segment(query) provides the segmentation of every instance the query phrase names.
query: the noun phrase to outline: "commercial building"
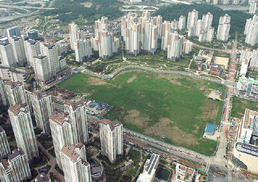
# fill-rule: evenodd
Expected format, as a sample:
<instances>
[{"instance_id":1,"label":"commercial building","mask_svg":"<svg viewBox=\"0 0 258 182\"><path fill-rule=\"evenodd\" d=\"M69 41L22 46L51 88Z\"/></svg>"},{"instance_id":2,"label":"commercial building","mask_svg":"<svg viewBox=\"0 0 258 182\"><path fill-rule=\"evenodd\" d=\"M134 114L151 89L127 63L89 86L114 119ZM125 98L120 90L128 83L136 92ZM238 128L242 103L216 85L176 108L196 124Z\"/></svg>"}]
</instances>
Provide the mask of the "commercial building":
<instances>
[{"instance_id":1,"label":"commercial building","mask_svg":"<svg viewBox=\"0 0 258 182\"><path fill-rule=\"evenodd\" d=\"M49 61L48 57L41 55L39 55L34 57L34 67L35 75L35 79L41 81L41 82L45 82L49 79L51 78L51 72L50 68Z\"/></svg>"},{"instance_id":2,"label":"commercial building","mask_svg":"<svg viewBox=\"0 0 258 182\"><path fill-rule=\"evenodd\" d=\"M24 88L24 85L19 82L15 82L7 81L5 83L5 89L6 93L9 103L9 105L22 104L28 103L27 95Z\"/></svg>"},{"instance_id":3,"label":"commercial building","mask_svg":"<svg viewBox=\"0 0 258 182\"><path fill-rule=\"evenodd\" d=\"M15 150L12 152L13 153L8 155L8 159L9 160L5 159L0 162L0 180L3 182L17 182L24 181L31 178L31 173L27 157L24 152L20 147L18 150Z\"/></svg>"},{"instance_id":4,"label":"commercial building","mask_svg":"<svg viewBox=\"0 0 258 182\"><path fill-rule=\"evenodd\" d=\"M155 178L157 168L159 164L159 160L160 156L158 154L154 154L154 152L151 156L151 158L146 160L146 163L145 161L143 172L141 173L140 174L137 180L137 182L153 182Z\"/></svg>"},{"instance_id":5,"label":"commercial building","mask_svg":"<svg viewBox=\"0 0 258 182\"><path fill-rule=\"evenodd\" d=\"M40 48L40 43L39 41L35 41L35 40L30 39L25 41L24 40L25 54L26 52L27 61L28 65L32 66L34 69L34 57L39 55L40 53L41 55Z\"/></svg>"},{"instance_id":6,"label":"commercial building","mask_svg":"<svg viewBox=\"0 0 258 182\"><path fill-rule=\"evenodd\" d=\"M36 139L32 122L31 116L28 105L24 104L20 105L16 104L16 105L11 106L8 110L9 115L14 134L16 141L18 147L22 148L26 155L27 155L27 159L31 162L33 158L37 158L39 155L39 153Z\"/></svg>"},{"instance_id":7,"label":"commercial building","mask_svg":"<svg viewBox=\"0 0 258 182\"><path fill-rule=\"evenodd\" d=\"M220 17L218 29L217 34L217 40L219 40L224 41L224 42L228 40L230 28L230 22L231 18L228 14L224 14L226 15Z\"/></svg>"},{"instance_id":8,"label":"commercial building","mask_svg":"<svg viewBox=\"0 0 258 182\"><path fill-rule=\"evenodd\" d=\"M13 47L14 55L15 58L18 66L25 66L27 64L27 60L25 52L24 43L23 39L19 37L13 36L14 37L10 37L9 40Z\"/></svg>"},{"instance_id":9,"label":"commercial building","mask_svg":"<svg viewBox=\"0 0 258 182\"><path fill-rule=\"evenodd\" d=\"M81 101L75 102L67 100L66 101L64 105L64 112L70 113L69 114L69 116L72 123L73 134L74 140L73 138L74 143L80 143L78 142L87 143L88 141L88 132L87 117L86 108L83 102Z\"/></svg>"},{"instance_id":10,"label":"commercial building","mask_svg":"<svg viewBox=\"0 0 258 182\"><path fill-rule=\"evenodd\" d=\"M243 77L239 78L239 79L237 83L237 93L241 95L244 95L252 97L258 98L258 81L251 78L248 78Z\"/></svg>"},{"instance_id":11,"label":"commercial building","mask_svg":"<svg viewBox=\"0 0 258 182\"><path fill-rule=\"evenodd\" d=\"M193 178L195 174L195 169L185 166L181 164L177 163L175 171L176 180L172 180L172 182L189 182L193 181Z\"/></svg>"},{"instance_id":12,"label":"commercial building","mask_svg":"<svg viewBox=\"0 0 258 182\"><path fill-rule=\"evenodd\" d=\"M167 59L171 61L176 61L181 57L182 53L183 41L183 37L182 37L176 32L170 32L169 35L168 44L167 55Z\"/></svg>"},{"instance_id":13,"label":"commercial building","mask_svg":"<svg viewBox=\"0 0 258 182\"><path fill-rule=\"evenodd\" d=\"M78 145L64 146L62 149L60 153L61 157L62 169L63 169L65 181L78 182L90 182L92 181L91 174L90 165L87 161L86 157L86 153L85 146L81 143L76 144Z\"/></svg>"},{"instance_id":14,"label":"commercial building","mask_svg":"<svg viewBox=\"0 0 258 182\"><path fill-rule=\"evenodd\" d=\"M100 132L101 152L104 155L108 157L111 163L115 162L116 158L116 155L123 155L123 127L122 123L116 120L117 121L111 121L104 119L102 119L100 125Z\"/></svg>"},{"instance_id":15,"label":"commercial building","mask_svg":"<svg viewBox=\"0 0 258 182\"><path fill-rule=\"evenodd\" d=\"M78 30L77 26L74 22L70 24L68 24L69 30L70 44L71 49L74 50L75 50L75 43L74 45L76 38L76 34Z\"/></svg>"},{"instance_id":16,"label":"commercial building","mask_svg":"<svg viewBox=\"0 0 258 182\"><path fill-rule=\"evenodd\" d=\"M78 40L78 38L75 42L75 61L79 62L83 62L87 60L87 59L91 57L92 53L91 41L89 40Z\"/></svg>"},{"instance_id":17,"label":"commercial building","mask_svg":"<svg viewBox=\"0 0 258 182\"><path fill-rule=\"evenodd\" d=\"M6 33L7 37L13 37L14 36L21 37L21 34L20 27L16 26L8 29L6 29Z\"/></svg>"},{"instance_id":18,"label":"commercial building","mask_svg":"<svg viewBox=\"0 0 258 182\"><path fill-rule=\"evenodd\" d=\"M0 126L0 159L1 159L5 157L10 153L11 153L10 147L6 136L5 130Z\"/></svg>"},{"instance_id":19,"label":"commercial building","mask_svg":"<svg viewBox=\"0 0 258 182\"><path fill-rule=\"evenodd\" d=\"M7 81L18 82L22 83L23 84L27 83L28 80L27 73L25 70L13 67L12 67L5 65L0 65L0 78Z\"/></svg>"},{"instance_id":20,"label":"commercial building","mask_svg":"<svg viewBox=\"0 0 258 182\"><path fill-rule=\"evenodd\" d=\"M12 44L4 42L1 42L0 45L1 61L2 64L12 67L15 67L17 65L15 57L13 48Z\"/></svg>"},{"instance_id":21,"label":"commercial building","mask_svg":"<svg viewBox=\"0 0 258 182\"><path fill-rule=\"evenodd\" d=\"M50 74L51 78L53 76L56 76L57 72L61 71L60 70L60 66L58 54L58 50L57 46L53 45L55 44L50 44L46 43L48 44L41 44L41 54L47 57L48 59L48 66L50 67L48 67Z\"/></svg>"},{"instance_id":22,"label":"commercial building","mask_svg":"<svg viewBox=\"0 0 258 182\"><path fill-rule=\"evenodd\" d=\"M55 150L56 160L59 167L60 168L62 168L61 160L60 156L60 152L64 145L65 146L69 146L74 143L73 138L72 122L67 116L67 114L64 114L58 113L56 114L52 114L49 121L50 125L53 142L53 145Z\"/></svg>"},{"instance_id":23,"label":"commercial building","mask_svg":"<svg viewBox=\"0 0 258 182\"><path fill-rule=\"evenodd\" d=\"M35 118L36 123L38 128L42 129L43 133L49 133L51 132L50 129L49 119L53 113L53 108L51 95L50 95L46 92L38 93L40 92L33 92L28 96L30 96L30 100L33 110Z\"/></svg>"}]
</instances>

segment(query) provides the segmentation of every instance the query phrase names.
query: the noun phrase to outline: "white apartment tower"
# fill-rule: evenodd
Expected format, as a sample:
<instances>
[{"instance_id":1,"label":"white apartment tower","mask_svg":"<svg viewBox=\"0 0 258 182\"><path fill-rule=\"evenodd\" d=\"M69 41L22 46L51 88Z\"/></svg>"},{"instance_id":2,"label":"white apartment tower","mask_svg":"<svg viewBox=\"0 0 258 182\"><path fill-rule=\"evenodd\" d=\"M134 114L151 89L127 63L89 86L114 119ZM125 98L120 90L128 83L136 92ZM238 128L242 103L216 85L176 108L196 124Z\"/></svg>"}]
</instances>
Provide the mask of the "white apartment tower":
<instances>
[{"instance_id":1,"label":"white apartment tower","mask_svg":"<svg viewBox=\"0 0 258 182\"><path fill-rule=\"evenodd\" d=\"M10 147L6 136L5 130L0 126L0 159L1 159L5 157L10 153L11 153Z\"/></svg>"},{"instance_id":2,"label":"white apartment tower","mask_svg":"<svg viewBox=\"0 0 258 182\"><path fill-rule=\"evenodd\" d=\"M178 29L181 30L185 29L186 21L186 17L182 15L179 17L178 25Z\"/></svg>"},{"instance_id":3,"label":"white apartment tower","mask_svg":"<svg viewBox=\"0 0 258 182\"><path fill-rule=\"evenodd\" d=\"M217 40L219 40L224 41L224 42L228 40L230 28L230 23L231 17L227 14L224 15L226 16L221 16L219 22L219 24L217 34Z\"/></svg>"},{"instance_id":4,"label":"white apartment tower","mask_svg":"<svg viewBox=\"0 0 258 182\"><path fill-rule=\"evenodd\" d=\"M162 33L161 48L162 50L167 51L168 41L169 33L171 30L171 23L168 21L164 21L162 27L163 25L162 29Z\"/></svg>"},{"instance_id":5,"label":"white apartment tower","mask_svg":"<svg viewBox=\"0 0 258 182\"><path fill-rule=\"evenodd\" d=\"M153 24L151 19L148 19L147 22L143 23L143 40L142 42L143 46L143 50L149 52L153 54L155 53L157 49L158 37L158 27L154 25Z\"/></svg>"},{"instance_id":6,"label":"white apartment tower","mask_svg":"<svg viewBox=\"0 0 258 182\"><path fill-rule=\"evenodd\" d=\"M156 18L156 16L154 17L153 18L153 25L156 26L157 26L158 36L157 38L161 40L162 32L162 21L163 23L162 18L159 14Z\"/></svg>"},{"instance_id":7,"label":"white apartment tower","mask_svg":"<svg viewBox=\"0 0 258 182\"><path fill-rule=\"evenodd\" d=\"M111 163L115 162L116 158L116 155L123 155L123 125L118 121L111 121L104 119L103 119L100 124L100 131L101 151L102 154L108 157Z\"/></svg>"},{"instance_id":8,"label":"white apartment tower","mask_svg":"<svg viewBox=\"0 0 258 182\"><path fill-rule=\"evenodd\" d=\"M61 71L60 70L60 66L58 54L58 50L57 46L56 46L52 44L42 44L41 47L41 54L47 56L48 60L49 69L51 77L52 76L56 76L57 72Z\"/></svg>"},{"instance_id":9,"label":"white apartment tower","mask_svg":"<svg viewBox=\"0 0 258 182\"><path fill-rule=\"evenodd\" d=\"M72 144L71 146L64 146L60 152L61 158L62 167L64 174L65 181L78 182L90 182L92 181L91 174L90 165L87 161L86 156L86 152L85 147L82 143L78 143L77 145Z\"/></svg>"},{"instance_id":10,"label":"white apartment tower","mask_svg":"<svg viewBox=\"0 0 258 182\"><path fill-rule=\"evenodd\" d=\"M28 105L27 104L23 104L19 106L17 103L16 105L12 106L11 105L8 111L10 118L11 123L16 141L18 147L22 148L25 153L26 154L29 161L31 161L35 157L37 158L39 155L39 153L36 139L32 122L31 116Z\"/></svg>"},{"instance_id":11,"label":"white apartment tower","mask_svg":"<svg viewBox=\"0 0 258 182\"><path fill-rule=\"evenodd\" d=\"M72 50L75 50L74 44L76 40L76 34L78 30L77 26L74 22L68 25L69 29L70 44Z\"/></svg>"},{"instance_id":12,"label":"white apartment tower","mask_svg":"<svg viewBox=\"0 0 258 182\"><path fill-rule=\"evenodd\" d=\"M74 143L73 138L72 122L67 116L69 115L60 114L62 113L58 113L56 114L52 114L52 115L49 120L51 130L51 134L53 139L53 145L55 150L56 160L59 167L62 168L62 166L60 156L60 152L64 145L65 146L69 146Z\"/></svg>"},{"instance_id":13,"label":"white apartment tower","mask_svg":"<svg viewBox=\"0 0 258 182\"><path fill-rule=\"evenodd\" d=\"M246 22L244 34L246 35L245 43L246 43L253 46L258 43L258 18L255 14L253 17L254 18L247 19Z\"/></svg>"},{"instance_id":14,"label":"white apartment tower","mask_svg":"<svg viewBox=\"0 0 258 182\"><path fill-rule=\"evenodd\" d=\"M68 112L70 117L70 119L72 122L74 142L77 143L81 142L83 143L87 143L88 141L88 132L87 117L86 108L82 101L75 102L71 102L73 101L66 100L65 104L64 105L64 112Z\"/></svg>"},{"instance_id":15,"label":"white apartment tower","mask_svg":"<svg viewBox=\"0 0 258 182\"><path fill-rule=\"evenodd\" d=\"M250 3L249 12L249 14L255 14L257 5L257 2L253 1Z\"/></svg>"},{"instance_id":16,"label":"white apartment tower","mask_svg":"<svg viewBox=\"0 0 258 182\"><path fill-rule=\"evenodd\" d=\"M91 41L89 40L78 40L78 38L75 42L75 61L80 62L86 61L87 59L91 57L92 52Z\"/></svg>"},{"instance_id":17,"label":"white apartment tower","mask_svg":"<svg viewBox=\"0 0 258 182\"><path fill-rule=\"evenodd\" d=\"M167 59L171 61L177 61L180 57L182 54L183 38L181 37L180 36L177 32L170 32L169 35L168 44L167 55Z\"/></svg>"},{"instance_id":18,"label":"white apartment tower","mask_svg":"<svg viewBox=\"0 0 258 182\"><path fill-rule=\"evenodd\" d=\"M188 13L187 28L189 29L191 27L195 27L197 23L198 17L198 11L195 10L195 8L192 12L188 12Z\"/></svg>"},{"instance_id":19,"label":"white apartment tower","mask_svg":"<svg viewBox=\"0 0 258 182\"><path fill-rule=\"evenodd\" d=\"M14 37L10 37L9 40L13 47L14 52L14 56L18 65L21 66L22 66L26 65L27 61L26 55L25 52L24 43L23 39L19 37L13 36Z\"/></svg>"},{"instance_id":20,"label":"white apartment tower","mask_svg":"<svg viewBox=\"0 0 258 182\"><path fill-rule=\"evenodd\" d=\"M53 113L53 108L51 95L50 95L46 92L38 93L40 92L32 92L30 95L30 99L31 103L34 113L36 123L39 128L42 129L43 133L50 133L50 128L49 119Z\"/></svg>"},{"instance_id":21,"label":"white apartment tower","mask_svg":"<svg viewBox=\"0 0 258 182\"><path fill-rule=\"evenodd\" d=\"M24 85L19 82L15 82L7 81L5 83L5 89L6 93L9 103L9 105L22 104L23 104L27 103L28 99L27 100L27 95L24 88Z\"/></svg>"},{"instance_id":22,"label":"white apartment tower","mask_svg":"<svg viewBox=\"0 0 258 182\"><path fill-rule=\"evenodd\" d=\"M39 55L40 53L40 43L39 41L35 41L35 40L30 39L25 41L24 40L25 54L26 52L27 61L28 65L32 66L34 69L34 57Z\"/></svg>"},{"instance_id":23,"label":"white apartment tower","mask_svg":"<svg viewBox=\"0 0 258 182\"><path fill-rule=\"evenodd\" d=\"M190 54L192 52L192 48L193 46L192 42L191 42L188 40L185 42L184 43L183 49L186 54Z\"/></svg>"},{"instance_id":24,"label":"white apartment tower","mask_svg":"<svg viewBox=\"0 0 258 182\"><path fill-rule=\"evenodd\" d=\"M1 105L7 106L8 104L8 98L6 92L4 83L2 79L0 79L0 105L3 104Z\"/></svg>"},{"instance_id":25,"label":"white apartment tower","mask_svg":"<svg viewBox=\"0 0 258 182\"><path fill-rule=\"evenodd\" d=\"M35 78L40 81L44 82L48 80L51 76L51 72L50 68L49 61L48 57L40 55L34 57L34 64Z\"/></svg>"},{"instance_id":26,"label":"white apartment tower","mask_svg":"<svg viewBox=\"0 0 258 182\"><path fill-rule=\"evenodd\" d=\"M137 23L134 23L132 27L128 29L126 29L126 35L124 36L125 46L125 50L127 54L132 54L136 56L141 52L142 48L142 44L141 40L142 36L141 31L141 24Z\"/></svg>"},{"instance_id":27,"label":"white apartment tower","mask_svg":"<svg viewBox=\"0 0 258 182\"><path fill-rule=\"evenodd\" d=\"M118 52L119 44L119 40L118 38L114 37L113 33L111 33L109 32L105 30L101 32L97 32L99 33L98 37L98 41L99 57L103 59L108 59Z\"/></svg>"},{"instance_id":28,"label":"white apartment tower","mask_svg":"<svg viewBox=\"0 0 258 182\"><path fill-rule=\"evenodd\" d=\"M4 160L0 162L0 181L5 182L19 182L24 181L31 178L31 173L27 157L24 152L20 147L18 150L15 150L12 152L13 153L8 155L8 160L4 159Z\"/></svg>"},{"instance_id":29,"label":"white apartment tower","mask_svg":"<svg viewBox=\"0 0 258 182\"><path fill-rule=\"evenodd\" d=\"M12 44L4 42L0 44L1 60L2 64L7 65L11 67L15 67L16 65L16 61L13 48Z\"/></svg>"}]
</instances>

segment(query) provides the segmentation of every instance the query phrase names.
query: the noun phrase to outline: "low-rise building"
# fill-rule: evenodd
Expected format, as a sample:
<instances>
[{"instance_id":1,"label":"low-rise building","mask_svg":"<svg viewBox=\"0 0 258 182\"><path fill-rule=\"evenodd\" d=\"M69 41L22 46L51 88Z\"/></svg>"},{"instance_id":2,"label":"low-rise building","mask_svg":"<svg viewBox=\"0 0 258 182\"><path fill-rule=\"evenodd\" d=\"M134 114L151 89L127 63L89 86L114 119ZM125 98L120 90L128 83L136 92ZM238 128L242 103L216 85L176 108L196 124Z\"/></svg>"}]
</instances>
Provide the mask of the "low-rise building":
<instances>
[{"instance_id":1,"label":"low-rise building","mask_svg":"<svg viewBox=\"0 0 258 182\"><path fill-rule=\"evenodd\" d=\"M244 95L252 97L258 98L258 80L255 80L251 78L242 77L240 78L239 79L237 83L237 93L241 95Z\"/></svg>"},{"instance_id":2,"label":"low-rise building","mask_svg":"<svg viewBox=\"0 0 258 182\"><path fill-rule=\"evenodd\" d=\"M35 179L35 182L51 182L51 179L44 173L39 174Z\"/></svg>"},{"instance_id":3,"label":"low-rise building","mask_svg":"<svg viewBox=\"0 0 258 182\"><path fill-rule=\"evenodd\" d=\"M194 174L195 174L195 169L185 166L181 164L177 163L175 173L177 174L175 174L176 176L176 180L172 180L172 182L192 182Z\"/></svg>"}]
</instances>

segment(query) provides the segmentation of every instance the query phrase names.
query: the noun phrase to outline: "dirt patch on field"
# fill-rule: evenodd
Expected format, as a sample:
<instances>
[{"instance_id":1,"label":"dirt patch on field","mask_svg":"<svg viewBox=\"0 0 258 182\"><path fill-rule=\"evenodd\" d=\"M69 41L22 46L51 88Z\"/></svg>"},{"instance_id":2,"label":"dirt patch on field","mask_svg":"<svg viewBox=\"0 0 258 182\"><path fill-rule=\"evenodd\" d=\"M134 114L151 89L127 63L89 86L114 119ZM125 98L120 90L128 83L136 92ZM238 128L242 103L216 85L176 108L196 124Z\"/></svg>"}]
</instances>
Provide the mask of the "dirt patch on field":
<instances>
[{"instance_id":1,"label":"dirt patch on field","mask_svg":"<svg viewBox=\"0 0 258 182\"><path fill-rule=\"evenodd\" d=\"M122 88L122 87L121 83L117 88Z\"/></svg>"},{"instance_id":2,"label":"dirt patch on field","mask_svg":"<svg viewBox=\"0 0 258 182\"><path fill-rule=\"evenodd\" d=\"M195 124L192 126L196 129L192 132L196 134L197 134L199 130L199 126L196 124Z\"/></svg>"},{"instance_id":3,"label":"dirt patch on field","mask_svg":"<svg viewBox=\"0 0 258 182\"><path fill-rule=\"evenodd\" d=\"M195 118L201 120L205 121L209 119L213 119L216 123L215 119L216 120L218 113L219 109L219 105L217 105L216 101L206 100L205 100L203 104L200 108L202 112L203 113Z\"/></svg>"},{"instance_id":4,"label":"dirt patch on field","mask_svg":"<svg viewBox=\"0 0 258 182\"><path fill-rule=\"evenodd\" d=\"M90 85L106 85L107 84L104 80L94 77L89 77L89 81Z\"/></svg>"},{"instance_id":5,"label":"dirt patch on field","mask_svg":"<svg viewBox=\"0 0 258 182\"><path fill-rule=\"evenodd\" d=\"M182 86L182 83L176 80L179 78L181 78L181 76L179 75L173 75L163 74L159 74L156 78L156 79L160 79L164 78L170 81L170 83Z\"/></svg>"},{"instance_id":6,"label":"dirt patch on field","mask_svg":"<svg viewBox=\"0 0 258 182\"><path fill-rule=\"evenodd\" d=\"M84 3L79 3L82 5L87 8L89 8L93 5L92 4L91 2L82 2Z\"/></svg>"},{"instance_id":7,"label":"dirt patch on field","mask_svg":"<svg viewBox=\"0 0 258 182\"><path fill-rule=\"evenodd\" d=\"M130 83L134 81L137 77L137 75L133 74L133 76L126 81L129 83Z\"/></svg>"},{"instance_id":8,"label":"dirt patch on field","mask_svg":"<svg viewBox=\"0 0 258 182\"><path fill-rule=\"evenodd\" d=\"M198 145L198 141L193 135L188 132L185 132L179 129L174 123L174 122L167 118L161 118L158 123L157 123L150 127L144 130L144 134L151 135L151 136L153 135L163 137L163 136L166 137L178 145L184 144L187 145Z\"/></svg>"},{"instance_id":9,"label":"dirt patch on field","mask_svg":"<svg viewBox=\"0 0 258 182\"><path fill-rule=\"evenodd\" d=\"M126 123L130 123L134 125L135 125L141 129L144 128L146 128L148 124L149 117L140 113L141 112L135 109L134 110L130 110L126 113L129 114L124 117L126 118L124 118Z\"/></svg>"}]
</instances>

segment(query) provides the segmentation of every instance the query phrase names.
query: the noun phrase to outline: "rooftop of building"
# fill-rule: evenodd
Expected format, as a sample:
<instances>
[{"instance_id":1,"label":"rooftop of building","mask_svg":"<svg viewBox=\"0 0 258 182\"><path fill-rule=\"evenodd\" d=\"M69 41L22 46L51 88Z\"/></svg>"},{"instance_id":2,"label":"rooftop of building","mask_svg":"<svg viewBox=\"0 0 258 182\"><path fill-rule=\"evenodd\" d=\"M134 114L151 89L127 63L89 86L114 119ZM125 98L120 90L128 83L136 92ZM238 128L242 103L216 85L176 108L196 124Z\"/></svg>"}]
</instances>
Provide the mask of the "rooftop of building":
<instances>
[{"instance_id":1,"label":"rooftop of building","mask_svg":"<svg viewBox=\"0 0 258 182\"><path fill-rule=\"evenodd\" d=\"M15 114L16 115L17 115L21 112L28 113L27 109L26 111L27 104L25 103L20 105L16 104L12 106L10 106L8 110Z\"/></svg>"},{"instance_id":2,"label":"rooftop of building","mask_svg":"<svg viewBox=\"0 0 258 182\"><path fill-rule=\"evenodd\" d=\"M34 56L34 58L41 59L45 58L47 56L43 55L36 55L38 56Z\"/></svg>"},{"instance_id":3,"label":"rooftop of building","mask_svg":"<svg viewBox=\"0 0 258 182\"><path fill-rule=\"evenodd\" d=\"M121 122L117 120L113 121L107 120L108 119L103 119L99 122L101 122L101 124L108 125L112 131L113 129L114 131L114 128L122 124L121 123Z\"/></svg>"},{"instance_id":4,"label":"rooftop of building","mask_svg":"<svg viewBox=\"0 0 258 182\"><path fill-rule=\"evenodd\" d=\"M10 161L18 156L23 155L25 154L23 150L20 148L17 150L12 151L12 154L8 155L8 160L10 160Z\"/></svg>"},{"instance_id":5,"label":"rooftop of building","mask_svg":"<svg viewBox=\"0 0 258 182\"><path fill-rule=\"evenodd\" d=\"M0 132L4 132L4 130L0 125Z\"/></svg>"},{"instance_id":6,"label":"rooftop of building","mask_svg":"<svg viewBox=\"0 0 258 182\"><path fill-rule=\"evenodd\" d=\"M71 159L73 162L77 161L78 158L80 158L80 156L75 150L76 148L80 148L81 149L84 145L81 143L79 143L75 145L73 143L69 148L68 146L64 146L61 150L61 152ZM88 165L87 161L83 160L82 163Z\"/></svg>"},{"instance_id":7,"label":"rooftop of building","mask_svg":"<svg viewBox=\"0 0 258 182\"><path fill-rule=\"evenodd\" d=\"M60 125L62 125L66 122L71 123L71 122L67 116L67 114L66 113L60 114L62 113L58 113L56 114L52 114L50 118L50 119Z\"/></svg>"},{"instance_id":8,"label":"rooftop of building","mask_svg":"<svg viewBox=\"0 0 258 182\"><path fill-rule=\"evenodd\" d=\"M216 132L217 126L218 125L215 125L207 123L206 125L206 129L205 129L204 133L208 132L209 133L214 134L215 130Z\"/></svg>"},{"instance_id":9,"label":"rooftop of building","mask_svg":"<svg viewBox=\"0 0 258 182\"><path fill-rule=\"evenodd\" d=\"M37 99L39 100L45 97L46 97L50 95L46 92L41 92L35 91L31 93L31 95L36 96Z\"/></svg>"},{"instance_id":10,"label":"rooftop of building","mask_svg":"<svg viewBox=\"0 0 258 182\"><path fill-rule=\"evenodd\" d=\"M64 105L66 105L72 107L72 108L74 111L79 107L83 106L84 105L82 101L76 101L78 102L67 100L66 100Z\"/></svg>"},{"instance_id":11,"label":"rooftop of building","mask_svg":"<svg viewBox=\"0 0 258 182\"><path fill-rule=\"evenodd\" d=\"M43 173L39 174L35 179L35 182L48 182L49 180L49 179L45 173Z\"/></svg>"},{"instance_id":12,"label":"rooftop of building","mask_svg":"<svg viewBox=\"0 0 258 182\"><path fill-rule=\"evenodd\" d=\"M251 129L254 116L258 116L258 112L257 111L249 110L251 109L246 109L245 112L243 119L243 128L247 129Z\"/></svg>"},{"instance_id":13,"label":"rooftop of building","mask_svg":"<svg viewBox=\"0 0 258 182\"><path fill-rule=\"evenodd\" d=\"M5 80L5 85L8 85L12 88L10 89L14 89L16 87L22 86L22 83L18 82L6 81Z\"/></svg>"}]
</instances>

